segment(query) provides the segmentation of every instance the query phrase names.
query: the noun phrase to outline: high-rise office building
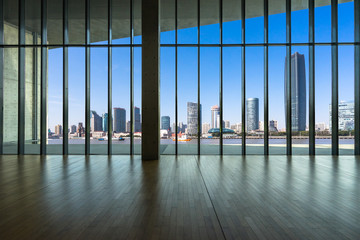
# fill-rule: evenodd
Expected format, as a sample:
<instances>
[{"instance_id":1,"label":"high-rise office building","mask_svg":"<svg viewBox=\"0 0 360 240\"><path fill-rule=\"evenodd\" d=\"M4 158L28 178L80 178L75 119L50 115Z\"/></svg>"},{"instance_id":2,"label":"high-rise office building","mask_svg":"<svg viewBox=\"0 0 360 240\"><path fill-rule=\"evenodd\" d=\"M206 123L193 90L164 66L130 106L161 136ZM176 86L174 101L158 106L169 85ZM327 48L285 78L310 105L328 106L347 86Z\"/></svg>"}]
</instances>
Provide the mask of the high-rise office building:
<instances>
[{"instance_id":1,"label":"high-rise office building","mask_svg":"<svg viewBox=\"0 0 360 240\"><path fill-rule=\"evenodd\" d=\"M59 136L62 136L63 132L62 125L59 124L55 126L55 134Z\"/></svg>"},{"instance_id":2,"label":"high-rise office building","mask_svg":"<svg viewBox=\"0 0 360 240\"><path fill-rule=\"evenodd\" d=\"M304 55L296 52L291 55L291 119L292 131L306 131L306 82L305 63L305 59ZM285 68L285 101L286 103L287 96L286 92L287 86L287 68ZM286 112L286 106L285 108L285 114ZM286 64L286 58L285 61Z\"/></svg>"},{"instance_id":3,"label":"high-rise office building","mask_svg":"<svg viewBox=\"0 0 360 240\"><path fill-rule=\"evenodd\" d=\"M170 130L170 117L168 116L162 116L161 119L161 129Z\"/></svg>"},{"instance_id":4,"label":"high-rise office building","mask_svg":"<svg viewBox=\"0 0 360 240\"><path fill-rule=\"evenodd\" d=\"M211 107L211 128L220 128L220 109L218 105L216 105Z\"/></svg>"},{"instance_id":5,"label":"high-rise office building","mask_svg":"<svg viewBox=\"0 0 360 240\"><path fill-rule=\"evenodd\" d=\"M259 99L257 98L248 98L246 101L246 108L247 116L246 114L247 119L247 123L246 128L247 126L247 131L254 131L259 129Z\"/></svg>"},{"instance_id":6,"label":"high-rise office building","mask_svg":"<svg viewBox=\"0 0 360 240\"><path fill-rule=\"evenodd\" d=\"M135 119L134 132L141 132L141 119L140 108L136 107L134 109Z\"/></svg>"},{"instance_id":7,"label":"high-rise office building","mask_svg":"<svg viewBox=\"0 0 360 240\"><path fill-rule=\"evenodd\" d=\"M191 102L187 102L187 133L190 135L196 135L198 132L198 116L200 119L200 124L201 122L201 106L200 104L200 109L198 112L198 104L196 103ZM201 126L199 126L200 128L200 133L201 131Z\"/></svg>"},{"instance_id":8,"label":"high-rise office building","mask_svg":"<svg viewBox=\"0 0 360 240\"><path fill-rule=\"evenodd\" d=\"M354 110L354 102L352 101L340 101L340 103L338 105L338 116L339 130L347 131L355 129L354 128L354 123L355 119ZM329 110L330 120L329 118L330 126L330 132L331 130L331 125L332 121L331 120L332 116L331 107L331 103L329 106Z\"/></svg>"},{"instance_id":9,"label":"high-rise office building","mask_svg":"<svg viewBox=\"0 0 360 240\"><path fill-rule=\"evenodd\" d=\"M230 129L231 125L230 126L230 121L228 120L223 121L225 122L225 128L226 128Z\"/></svg>"},{"instance_id":10,"label":"high-rise office building","mask_svg":"<svg viewBox=\"0 0 360 240\"><path fill-rule=\"evenodd\" d=\"M131 132L131 121L127 121L126 124L126 132Z\"/></svg>"},{"instance_id":11,"label":"high-rise office building","mask_svg":"<svg viewBox=\"0 0 360 240\"><path fill-rule=\"evenodd\" d=\"M278 132L278 122L275 120L270 120L269 123L269 131L272 132Z\"/></svg>"},{"instance_id":12,"label":"high-rise office building","mask_svg":"<svg viewBox=\"0 0 360 240\"><path fill-rule=\"evenodd\" d=\"M90 116L90 128L91 132L100 131L102 131L102 118L95 112L97 111L91 111Z\"/></svg>"},{"instance_id":13,"label":"high-rise office building","mask_svg":"<svg viewBox=\"0 0 360 240\"><path fill-rule=\"evenodd\" d=\"M102 130L104 131L108 131L108 113L103 113L102 116Z\"/></svg>"},{"instance_id":14,"label":"high-rise office building","mask_svg":"<svg viewBox=\"0 0 360 240\"><path fill-rule=\"evenodd\" d=\"M113 128L114 132L118 133L127 131L126 130L126 110L123 108L114 108L114 119Z\"/></svg>"},{"instance_id":15,"label":"high-rise office building","mask_svg":"<svg viewBox=\"0 0 360 240\"><path fill-rule=\"evenodd\" d=\"M76 133L76 129L77 129L76 125L72 125L70 129L71 129L70 133L72 134Z\"/></svg>"},{"instance_id":16,"label":"high-rise office building","mask_svg":"<svg viewBox=\"0 0 360 240\"><path fill-rule=\"evenodd\" d=\"M78 123L77 134L78 137L83 137L85 133L85 129L82 122L80 122Z\"/></svg>"},{"instance_id":17,"label":"high-rise office building","mask_svg":"<svg viewBox=\"0 0 360 240\"><path fill-rule=\"evenodd\" d=\"M210 124L208 123L203 123L202 126L202 134L207 134L210 129Z\"/></svg>"}]
</instances>

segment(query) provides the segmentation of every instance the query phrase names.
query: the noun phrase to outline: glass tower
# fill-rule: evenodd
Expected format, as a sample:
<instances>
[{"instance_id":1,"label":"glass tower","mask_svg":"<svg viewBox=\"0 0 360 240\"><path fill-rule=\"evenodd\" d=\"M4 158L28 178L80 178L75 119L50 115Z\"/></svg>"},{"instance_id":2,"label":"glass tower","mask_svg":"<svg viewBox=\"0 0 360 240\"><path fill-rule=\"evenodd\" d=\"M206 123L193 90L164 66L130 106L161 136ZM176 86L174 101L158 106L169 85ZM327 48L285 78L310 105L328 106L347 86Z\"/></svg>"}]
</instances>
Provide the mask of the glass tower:
<instances>
[{"instance_id":1,"label":"glass tower","mask_svg":"<svg viewBox=\"0 0 360 240\"><path fill-rule=\"evenodd\" d=\"M246 102L247 114L247 131L254 131L259 129L259 99L257 98L248 98Z\"/></svg>"}]
</instances>

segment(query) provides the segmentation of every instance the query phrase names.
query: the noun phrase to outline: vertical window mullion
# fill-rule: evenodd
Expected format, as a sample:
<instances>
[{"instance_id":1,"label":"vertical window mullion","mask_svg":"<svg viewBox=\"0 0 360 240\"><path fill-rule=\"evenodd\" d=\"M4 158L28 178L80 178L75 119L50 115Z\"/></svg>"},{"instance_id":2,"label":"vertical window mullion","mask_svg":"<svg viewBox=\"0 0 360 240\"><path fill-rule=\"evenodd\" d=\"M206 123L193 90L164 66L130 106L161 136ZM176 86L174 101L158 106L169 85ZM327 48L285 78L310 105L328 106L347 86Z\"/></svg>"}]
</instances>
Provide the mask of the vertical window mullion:
<instances>
[{"instance_id":1,"label":"vertical window mullion","mask_svg":"<svg viewBox=\"0 0 360 240\"><path fill-rule=\"evenodd\" d=\"M223 35L222 37L223 29L223 0L219 0L220 2L220 16L219 14L220 20L220 45L220 93L219 91L220 99L220 155L223 155Z\"/></svg>"},{"instance_id":2,"label":"vertical window mullion","mask_svg":"<svg viewBox=\"0 0 360 240\"><path fill-rule=\"evenodd\" d=\"M108 155L112 155L112 45L111 47L112 41L112 0L108 0L108 120L107 124L108 126Z\"/></svg>"},{"instance_id":3,"label":"vertical window mullion","mask_svg":"<svg viewBox=\"0 0 360 240\"><path fill-rule=\"evenodd\" d=\"M69 42L68 33L68 0L63 0L63 45L64 43L63 50L63 127L64 125L63 131L63 153L64 155L68 155L69 151L68 150L69 140L68 135L68 131L64 131L64 130L68 128L68 103L69 105L68 96L68 46Z\"/></svg>"},{"instance_id":4,"label":"vertical window mullion","mask_svg":"<svg viewBox=\"0 0 360 240\"><path fill-rule=\"evenodd\" d=\"M3 138L4 134L3 130L4 122L4 114L3 109L4 99L4 93L3 89L4 83L4 48L0 46L0 155L4 154L3 153ZM0 0L0 45L4 45L4 9L4 5L3 0Z\"/></svg>"},{"instance_id":5,"label":"vertical window mullion","mask_svg":"<svg viewBox=\"0 0 360 240\"><path fill-rule=\"evenodd\" d=\"M331 44L332 66L332 90L331 113L331 121L332 151L332 155L338 155L339 153L338 127L338 0L331 0Z\"/></svg>"},{"instance_id":6,"label":"vertical window mullion","mask_svg":"<svg viewBox=\"0 0 360 240\"><path fill-rule=\"evenodd\" d=\"M269 154L269 128L268 130L269 123L269 119L268 118L269 114L268 87L268 1L266 0L264 2L264 41L265 45L264 52L264 154L267 155Z\"/></svg>"},{"instance_id":7,"label":"vertical window mullion","mask_svg":"<svg viewBox=\"0 0 360 240\"><path fill-rule=\"evenodd\" d=\"M245 91L245 51L245 4L245 0L241 0L241 12L242 10L241 19L241 24L242 22L241 28L242 44L241 65L241 79L242 83L241 87L242 103L241 109L242 113L242 127L241 125L242 131L242 155L246 155L246 139L245 124L246 126L245 109L246 98Z\"/></svg>"},{"instance_id":8,"label":"vertical window mullion","mask_svg":"<svg viewBox=\"0 0 360 240\"><path fill-rule=\"evenodd\" d=\"M178 45L177 47L178 41L178 21L177 17L178 9L178 0L175 0L175 129L172 130L175 132L175 155L178 155L178 110L178 98L177 93L178 95Z\"/></svg>"},{"instance_id":9,"label":"vertical window mullion","mask_svg":"<svg viewBox=\"0 0 360 240\"><path fill-rule=\"evenodd\" d=\"M130 131L130 155L134 155L134 49L133 45L134 39L134 29L133 16L134 8L133 4L134 0L130 0L130 126L131 124Z\"/></svg>"},{"instance_id":10,"label":"vertical window mullion","mask_svg":"<svg viewBox=\"0 0 360 240\"><path fill-rule=\"evenodd\" d=\"M200 54L200 1L202 0L197 0L197 44L197 61L198 67L197 65L198 77L197 81L198 80L197 84L198 88L198 93L197 112L198 116L197 117L197 132L198 134L197 139L198 141L197 146L198 146L197 150L197 154L200 155L200 127L201 121L200 105L201 107L200 98Z\"/></svg>"},{"instance_id":11,"label":"vertical window mullion","mask_svg":"<svg viewBox=\"0 0 360 240\"><path fill-rule=\"evenodd\" d=\"M286 149L286 154L291 156L292 152L292 122L291 115L292 117L291 110L292 112L291 103L292 105L291 96L291 0L286 0L286 83L285 81L286 89L285 87L286 95Z\"/></svg>"},{"instance_id":12,"label":"vertical window mullion","mask_svg":"<svg viewBox=\"0 0 360 240\"><path fill-rule=\"evenodd\" d=\"M355 71L355 87L354 85L355 93L355 146L355 150L354 154L356 155L360 155L360 0L354 0L354 7L355 41L355 53L354 57L355 57L354 61L355 65L354 67Z\"/></svg>"},{"instance_id":13,"label":"vertical window mullion","mask_svg":"<svg viewBox=\"0 0 360 240\"><path fill-rule=\"evenodd\" d=\"M22 155L24 154L25 136L25 0L19 0L19 34L18 66L18 102L19 106L18 113L18 154Z\"/></svg>"},{"instance_id":14,"label":"vertical window mullion","mask_svg":"<svg viewBox=\"0 0 360 240\"><path fill-rule=\"evenodd\" d=\"M85 45L86 43L85 52L85 154L88 155L90 154L90 45L90 0L86 0L85 9L86 13L85 14Z\"/></svg>"},{"instance_id":15,"label":"vertical window mullion","mask_svg":"<svg viewBox=\"0 0 360 240\"><path fill-rule=\"evenodd\" d=\"M46 154L46 150L47 128L47 74L47 47L44 46L47 44L47 0L42 0L41 7L41 106L41 130L40 128L41 134L41 139L40 154ZM66 130L62 132L67 132Z\"/></svg>"},{"instance_id":16,"label":"vertical window mullion","mask_svg":"<svg viewBox=\"0 0 360 240\"><path fill-rule=\"evenodd\" d=\"M309 0L309 155L315 155L315 52L314 39L315 33L314 28L314 0Z\"/></svg>"}]
</instances>

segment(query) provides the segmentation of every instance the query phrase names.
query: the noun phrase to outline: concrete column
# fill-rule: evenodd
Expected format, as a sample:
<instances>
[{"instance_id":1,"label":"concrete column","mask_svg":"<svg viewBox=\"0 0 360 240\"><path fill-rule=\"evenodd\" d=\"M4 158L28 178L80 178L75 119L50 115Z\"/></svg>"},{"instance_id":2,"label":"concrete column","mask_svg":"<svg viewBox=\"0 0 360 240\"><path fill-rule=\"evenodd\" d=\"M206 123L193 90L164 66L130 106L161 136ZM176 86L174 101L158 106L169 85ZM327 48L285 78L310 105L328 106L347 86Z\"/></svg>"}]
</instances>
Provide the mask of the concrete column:
<instances>
[{"instance_id":1,"label":"concrete column","mask_svg":"<svg viewBox=\"0 0 360 240\"><path fill-rule=\"evenodd\" d=\"M159 0L143 0L142 3L142 160L155 160L159 159L160 153L160 120L159 122L160 114L159 80L160 70L159 65L160 55L160 36L159 32L160 24L159 18L160 2Z\"/></svg>"}]
</instances>

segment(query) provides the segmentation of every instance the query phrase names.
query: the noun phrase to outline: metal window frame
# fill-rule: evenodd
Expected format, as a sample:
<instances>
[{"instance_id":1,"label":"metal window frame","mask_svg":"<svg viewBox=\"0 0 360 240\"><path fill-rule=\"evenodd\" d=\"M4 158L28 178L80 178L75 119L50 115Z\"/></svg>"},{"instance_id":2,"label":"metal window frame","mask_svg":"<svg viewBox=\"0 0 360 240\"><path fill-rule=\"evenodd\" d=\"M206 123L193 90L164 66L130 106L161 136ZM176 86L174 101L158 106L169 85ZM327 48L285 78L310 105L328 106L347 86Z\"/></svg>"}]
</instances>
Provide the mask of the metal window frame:
<instances>
[{"instance_id":1,"label":"metal window frame","mask_svg":"<svg viewBox=\"0 0 360 240\"><path fill-rule=\"evenodd\" d=\"M130 155L134 155L134 132L135 128L134 105L134 46L133 48L134 40L134 24L133 20L134 16L134 0L130 0L130 127Z\"/></svg>"},{"instance_id":2,"label":"metal window frame","mask_svg":"<svg viewBox=\"0 0 360 240\"><path fill-rule=\"evenodd\" d=\"M291 0L286 0L286 67L286 90L285 88L286 94L286 105L285 103L286 109L286 155L292 155L292 127L291 110L292 112L291 103L292 105L291 96L291 45L292 47L291 40Z\"/></svg>"},{"instance_id":3,"label":"metal window frame","mask_svg":"<svg viewBox=\"0 0 360 240\"><path fill-rule=\"evenodd\" d=\"M201 14L200 10L201 6L200 1L202 0L197 0L197 82L198 91L197 94L198 94L197 109L198 116L197 121L197 142L198 140L197 147L197 155L200 156L201 152L201 142L200 138L201 132L200 133L201 126L200 128L201 120L201 115L200 111L201 105L201 75L200 70L201 64L200 66L201 57L200 38L200 34Z\"/></svg>"},{"instance_id":4,"label":"metal window frame","mask_svg":"<svg viewBox=\"0 0 360 240\"><path fill-rule=\"evenodd\" d=\"M19 17L18 48L18 155L25 155L25 46L24 48L25 42L25 0L19 0L19 14L18 19Z\"/></svg>"},{"instance_id":5,"label":"metal window frame","mask_svg":"<svg viewBox=\"0 0 360 240\"><path fill-rule=\"evenodd\" d=\"M85 155L90 155L90 101L90 0L86 0L85 5L85 45L86 43L85 52Z\"/></svg>"},{"instance_id":6,"label":"metal window frame","mask_svg":"<svg viewBox=\"0 0 360 240\"><path fill-rule=\"evenodd\" d=\"M178 155L178 46L177 48L178 42L178 0L175 0L175 155Z\"/></svg>"},{"instance_id":7,"label":"metal window frame","mask_svg":"<svg viewBox=\"0 0 360 240\"><path fill-rule=\"evenodd\" d=\"M268 52L269 54L268 47L268 25L269 15L268 17L269 9L269 5L268 0L264 0L264 40L265 44L264 49L264 155L269 155L269 99L268 94L269 90L268 71Z\"/></svg>"},{"instance_id":8,"label":"metal window frame","mask_svg":"<svg viewBox=\"0 0 360 240\"><path fill-rule=\"evenodd\" d=\"M108 0L108 117L107 121L108 129L108 147L107 152L108 150L108 155L112 155L112 126L112 46L111 48L112 40L112 0Z\"/></svg>"},{"instance_id":9,"label":"metal window frame","mask_svg":"<svg viewBox=\"0 0 360 240\"><path fill-rule=\"evenodd\" d=\"M315 40L315 21L314 4L314 0L308 0L309 14L309 155L315 155L315 48L314 44Z\"/></svg>"},{"instance_id":10,"label":"metal window frame","mask_svg":"<svg viewBox=\"0 0 360 240\"><path fill-rule=\"evenodd\" d=\"M245 69L246 71L245 63L246 65L245 58L246 51L245 44L245 12L246 14L245 7L245 1L247 0L241 0L241 41L242 45L241 64L241 99L242 97L241 107L242 117L241 115L242 123L242 127L241 125L242 131L242 143L241 145L242 149L241 153L242 155L246 155L246 117L245 113L246 95L246 81L245 83L246 78L246 74Z\"/></svg>"},{"instance_id":11,"label":"metal window frame","mask_svg":"<svg viewBox=\"0 0 360 240\"><path fill-rule=\"evenodd\" d=\"M0 46L0 124L0 155L4 154L3 153L3 149L4 131L3 132L4 126L4 112L3 108L4 104L4 48ZM4 43L4 4L3 0L0 0L0 45L3 45Z\"/></svg>"},{"instance_id":12,"label":"metal window frame","mask_svg":"<svg viewBox=\"0 0 360 240\"><path fill-rule=\"evenodd\" d=\"M331 121L332 128L331 132L332 144L332 155L339 155L339 150L338 127L338 0L331 0L331 51L332 73L332 86L331 113L331 117L332 123Z\"/></svg>"},{"instance_id":13,"label":"metal window frame","mask_svg":"<svg viewBox=\"0 0 360 240\"><path fill-rule=\"evenodd\" d=\"M64 125L63 130L64 129L68 128L69 114L69 110L68 105L69 107L68 86L68 48L67 44L69 44L69 36L68 27L69 29L68 20L68 0L63 0L63 45L64 43L63 52L63 127ZM69 153L69 144L68 131L63 131L63 155L68 155Z\"/></svg>"},{"instance_id":14,"label":"metal window frame","mask_svg":"<svg viewBox=\"0 0 360 240\"><path fill-rule=\"evenodd\" d=\"M41 134L40 141L40 154L44 155L47 153L47 149L46 145L47 141L47 47L43 46L47 44L47 0L42 0L41 5L41 62L41 102L40 129L40 136ZM67 132L66 130L62 132Z\"/></svg>"},{"instance_id":15,"label":"metal window frame","mask_svg":"<svg viewBox=\"0 0 360 240\"><path fill-rule=\"evenodd\" d=\"M220 141L219 147L220 149L220 155L223 155L223 0L219 0L219 16L220 22L219 26L220 48L219 47L220 55L220 77L219 82L220 86L219 87L220 115Z\"/></svg>"},{"instance_id":16,"label":"metal window frame","mask_svg":"<svg viewBox=\"0 0 360 240\"><path fill-rule=\"evenodd\" d=\"M354 0L354 29L355 33L354 35L355 39L353 40L357 43L355 43L354 56L354 71L355 76L354 83L354 88L355 94L354 92L355 100L355 110L354 114L355 120L355 131L354 142L355 140L354 153L356 155L360 155L360 0Z\"/></svg>"}]
</instances>

